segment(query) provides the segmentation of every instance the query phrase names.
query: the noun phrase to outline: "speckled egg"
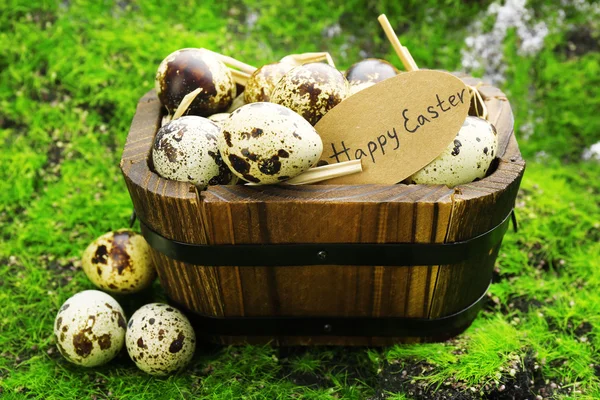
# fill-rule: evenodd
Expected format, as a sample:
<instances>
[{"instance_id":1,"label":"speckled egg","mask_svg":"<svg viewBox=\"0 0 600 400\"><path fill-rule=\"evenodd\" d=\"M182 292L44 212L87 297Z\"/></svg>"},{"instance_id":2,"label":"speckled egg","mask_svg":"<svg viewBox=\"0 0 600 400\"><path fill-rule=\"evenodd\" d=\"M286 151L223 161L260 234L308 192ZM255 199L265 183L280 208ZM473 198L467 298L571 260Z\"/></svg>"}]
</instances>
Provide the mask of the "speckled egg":
<instances>
[{"instance_id":1,"label":"speckled egg","mask_svg":"<svg viewBox=\"0 0 600 400\"><path fill-rule=\"evenodd\" d=\"M188 319L179 311L170 305L159 303L152 303L142 307L133 314L127 325L126 342L127 351L131 358L141 370L152 375L163 376L178 371L190 362L194 354L196 342L195 333Z\"/></svg>"},{"instance_id":2,"label":"speckled egg","mask_svg":"<svg viewBox=\"0 0 600 400\"><path fill-rule=\"evenodd\" d=\"M205 189L207 185L222 185L233 184L237 183L237 177L231 173L220 156L217 145L217 138L221 135L220 128L213 122L205 118L194 116L185 116L172 121L160 128L155 137L152 153L152 159L155 171L164 178L174 180L189 182L197 186L201 190Z\"/></svg>"},{"instance_id":3,"label":"speckled egg","mask_svg":"<svg viewBox=\"0 0 600 400\"><path fill-rule=\"evenodd\" d=\"M442 184L450 187L471 182L485 176L497 152L498 142L498 136L495 128L489 121L476 117L468 116L456 137L444 151L441 155L425 167L407 179L408 183L425 184Z\"/></svg>"},{"instance_id":4,"label":"speckled egg","mask_svg":"<svg viewBox=\"0 0 600 400\"><path fill-rule=\"evenodd\" d=\"M365 89L374 85L375 85L375 82L359 82L357 83L351 83L349 87L349 96L351 96Z\"/></svg>"},{"instance_id":5,"label":"speckled egg","mask_svg":"<svg viewBox=\"0 0 600 400\"><path fill-rule=\"evenodd\" d=\"M205 116L225 111L231 104L236 95L236 85L229 70L226 65L217 59L209 51L193 48L185 48L173 52L162 61L156 73L155 82L156 91L161 102L172 115L186 95L199 87L203 89L192 102L185 114Z\"/></svg>"},{"instance_id":6,"label":"speckled egg","mask_svg":"<svg viewBox=\"0 0 600 400\"><path fill-rule=\"evenodd\" d=\"M358 84L364 82L371 82L376 83L397 75L400 71L390 63L382 59L368 58L360 61L354 64L346 71L345 75L350 84Z\"/></svg>"},{"instance_id":7,"label":"speckled egg","mask_svg":"<svg viewBox=\"0 0 600 400\"><path fill-rule=\"evenodd\" d=\"M122 229L102 235L89 245L84 252L82 258L82 268L87 276L98 288L113 293L134 293L149 287L157 275L150 254L150 248L143 236L126 229Z\"/></svg>"},{"instance_id":8,"label":"speckled egg","mask_svg":"<svg viewBox=\"0 0 600 400\"><path fill-rule=\"evenodd\" d=\"M246 103L259 102L269 102L271 99L271 94L279 80L295 66L293 64L282 62L277 62L265 65L257 69L248 79L244 93Z\"/></svg>"},{"instance_id":9,"label":"speckled egg","mask_svg":"<svg viewBox=\"0 0 600 400\"><path fill-rule=\"evenodd\" d=\"M219 126L221 126L222 122L228 118L230 114L231 113L218 113L210 116L207 118Z\"/></svg>"},{"instance_id":10,"label":"speckled egg","mask_svg":"<svg viewBox=\"0 0 600 400\"><path fill-rule=\"evenodd\" d=\"M349 91L348 82L341 72L327 64L321 63L311 63L295 67L283 76L274 89L271 96L271 101L289 108L298 113L314 126L319 121L321 117L347 97Z\"/></svg>"},{"instance_id":11,"label":"speckled egg","mask_svg":"<svg viewBox=\"0 0 600 400\"><path fill-rule=\"evenodd\" d=\"M241 178L249 182L260 184L272 184L284 181L300 174L317 163L321 156L323 145L320 137L313 127L304 118L287 108L276 104L264 102L258 102L246 105L233 112L229 119L224 122L219 140L219 147L224 160L233 172Z\"/></svg>"},{"instance_id":12,"label":"speckled egg","mask_svg":"<svg viewBox=\"0 0 600 400\"><path fill-rule=\"evenodd\" d=\"M56 317L54 325L54 333L56 337L59 351L67 360L75 364L87 367L92 367L102 365L113 359L119 352L123 346L125 339L126 326L124 313L120 305L109 295L103 292L94 290L88 290L76 294L63 303Z\"/></svg>"}]
</instances>

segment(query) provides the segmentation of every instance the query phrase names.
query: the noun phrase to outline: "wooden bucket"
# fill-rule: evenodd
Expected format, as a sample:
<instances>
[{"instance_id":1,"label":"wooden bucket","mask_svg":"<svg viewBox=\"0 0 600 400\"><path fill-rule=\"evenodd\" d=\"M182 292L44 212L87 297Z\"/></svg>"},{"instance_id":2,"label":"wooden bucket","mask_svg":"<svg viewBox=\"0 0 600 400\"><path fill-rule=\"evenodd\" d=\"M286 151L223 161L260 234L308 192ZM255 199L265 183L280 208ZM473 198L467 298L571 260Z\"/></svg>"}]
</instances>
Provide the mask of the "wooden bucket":
<instances>
[{"instance_id":1,"label":"wooden bucket","mask_svg":"<svg viewBox=\"0 0 600 400\"><path fill-rule=\"evenodd\" d=\"M200 193L191 184L163 179L150 169L149 160L154 136L159 128L163 110L153 90L140 100L122 156L121 166L143 233L153 248L153 256L161 283L171 301L184 310L196 324L198 337L222 344L262 343L270 342L276 345L376 345L444 340L465 330L475 317L490 283L495 260L512 211L525 166L514 136L512 110L500 89L485 84L479 89L500 136L496 170L484 179L450 189L444 186L412 185L372 185L350 186L317 185L297 186L213 186ZM476 85L480 81L467 77L461 77L467 84Z\"/></svg>"}]
</instances>

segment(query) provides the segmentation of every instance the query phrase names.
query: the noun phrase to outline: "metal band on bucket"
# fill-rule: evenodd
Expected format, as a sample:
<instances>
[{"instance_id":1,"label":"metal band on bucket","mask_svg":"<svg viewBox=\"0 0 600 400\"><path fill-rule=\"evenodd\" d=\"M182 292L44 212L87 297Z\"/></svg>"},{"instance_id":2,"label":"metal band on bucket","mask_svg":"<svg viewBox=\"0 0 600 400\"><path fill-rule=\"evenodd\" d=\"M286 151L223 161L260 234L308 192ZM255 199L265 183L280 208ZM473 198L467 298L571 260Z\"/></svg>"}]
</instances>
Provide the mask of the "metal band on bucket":
<instances>
[{"instance_id":1,"label":"metal band on bucket","mask_svg":"<svg viewBox=\"0 0 600 400\"><path fill-rule=\"evenodd\" d=\"M318 244L312 243L208 245L184 243L168 239L153 230L140 220L141 232L151 247L172 259L190 264L215 267L226 266L253 267L261 266L278 267L285 267L309 265L338 265L375 266L420 266L456 264L488 252L493 248L500 244L509 224L511 211L499 225L480 235L464 241L445 243L333 243Z\"/></svg>"},{"instance_id":2,"label":"metal band on bucket","mask_svg":"<svg viewBox=\"0 0 600 400\"><path fill-rule=\"evenodd\" d=\"M186 311L192 323L198 327L203 336L333 336L396 337L428 337L453 336L467 328L474 319L486 300L488 285L482 295L470 305L455 314L443 317L430 319L424 318L392 317L218 317L206 316L194 311L188 310L183 306L176 305Z\"/></svg>"}]
</instances>

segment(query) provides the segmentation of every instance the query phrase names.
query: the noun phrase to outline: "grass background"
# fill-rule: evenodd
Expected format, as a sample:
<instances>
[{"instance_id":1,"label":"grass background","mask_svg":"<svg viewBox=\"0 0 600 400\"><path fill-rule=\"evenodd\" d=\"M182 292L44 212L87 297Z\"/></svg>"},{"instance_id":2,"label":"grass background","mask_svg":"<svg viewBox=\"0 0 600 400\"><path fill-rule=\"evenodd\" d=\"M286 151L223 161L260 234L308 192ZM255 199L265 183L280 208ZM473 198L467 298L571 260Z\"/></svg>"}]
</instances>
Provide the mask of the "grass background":
<instances>
[{"instance_id":1,"label":"grass background","mask_svg":"<svg viewBox=\"0 0 600 400\"><path fill-rule=\"evenodd\" d=\"M528 2L534 19L546 21L551 30L536 56L522 54L518 29L509 29L501 44L506 81L500 85L513 104L521 149L528 165L516 207L522 230L505 236L489 303L470 329L455 340L437 344L366 349L317 348L280 350L268 347L199 347L192 365L183 373L160 380L143 374L124 354L102 368L84 369L66 363L57 352L52 333L52 322L61 303L76 292L93 287L80 269L79 255L91 240L108 231L127 225L132 206L117 164L138 99L153 86L154 72L164 56L181 47L209 47L258 66L290 53L329 50L341 69L367 56L381 57L400 65L375 20L384 11L420 66L461 71L461 54L477 20L486 31L492 31L496 18L487 11L491 1L461 2L456 0L358 1L337 2L284 0L275 3L261 0L220 1L44 1L0 0L0 398L108 398L305 399L522 398L600 398L600 200L599 162L580 157L586 148L600 140L600 29L592 1ZM158 282L152 290L134 298L120 298L130 316L134 308L162 296Z\"/></svg>"}]
</instances>

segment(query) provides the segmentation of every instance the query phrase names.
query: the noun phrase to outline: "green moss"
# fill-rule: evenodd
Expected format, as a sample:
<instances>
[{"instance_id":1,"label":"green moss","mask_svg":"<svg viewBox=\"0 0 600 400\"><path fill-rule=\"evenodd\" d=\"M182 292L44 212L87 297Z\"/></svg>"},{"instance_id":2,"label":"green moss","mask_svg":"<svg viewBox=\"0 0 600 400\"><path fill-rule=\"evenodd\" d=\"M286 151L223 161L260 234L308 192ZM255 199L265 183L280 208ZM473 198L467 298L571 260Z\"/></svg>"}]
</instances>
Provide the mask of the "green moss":
<instances>
[{"instance_id":1,"label":"green moss","mask_svg":"<svg viewBox=\"0 0 600 400\"><path fill-rule=\"evenodd\" d=\"M463 336L443 344L407 345L371 349L327 348L294 349L282 352L269 346L199 347L192 365L180 374L162 379L152 378L139 371L124 353L103 368L85 369L70 365L57 354L51 327L59 305L77 291L93 288L79 267L79 256L90 241L107 231L127 226L132 205L117 164L138 99L153 87L155 68L168 53L183 47L209 47L258 66L295 52L328 50L342 70L366 55L385 58L401 66L376 21L378 13L385 12L420 66L458 71L468 25L482 16L490 2L433 1L373 2L355 0L332 6L324 1L286 1L277 3L253 0L230 2L58 2L10 0L0 5L0 328L0 393L3 398L160 398L249 399L414 398L416 386L441 393L450 388L476 397L503 387L510 390L518 377L531 375L538 388L555 382L558 398L599 398L600 298L600 212L598 208L600 164L580 161L583 149L600 140L599 91L600 59L597 47L581 54L567 51L574 32L583 32L593 39L598 37L598 26L591 16L566 6L564 24L550 23L552 30L541 53L534 57L520 56L518 35L511 31L504 44L507 72L504 87L514 109L517 128L531 124L527 135L516 133L528 165L516 207L521 230L507 233L497 262L498 278L491 288L488 307ZM120 298L129 314L142 303L165 298L157 282L153 290L133 298ZM535 15L548 19L559 12L540 3ZM402 369L425 368L407 380L402 380Z\"/></svg>"}]
</instances>

